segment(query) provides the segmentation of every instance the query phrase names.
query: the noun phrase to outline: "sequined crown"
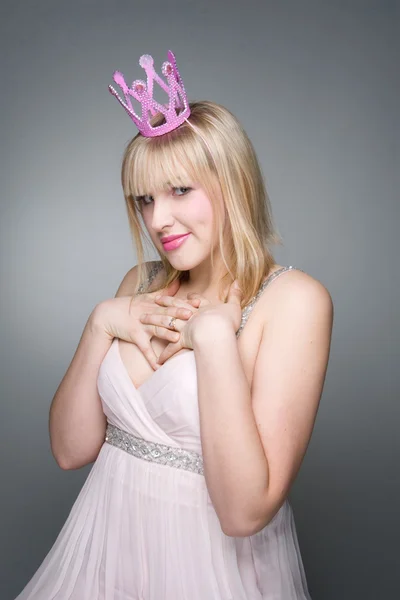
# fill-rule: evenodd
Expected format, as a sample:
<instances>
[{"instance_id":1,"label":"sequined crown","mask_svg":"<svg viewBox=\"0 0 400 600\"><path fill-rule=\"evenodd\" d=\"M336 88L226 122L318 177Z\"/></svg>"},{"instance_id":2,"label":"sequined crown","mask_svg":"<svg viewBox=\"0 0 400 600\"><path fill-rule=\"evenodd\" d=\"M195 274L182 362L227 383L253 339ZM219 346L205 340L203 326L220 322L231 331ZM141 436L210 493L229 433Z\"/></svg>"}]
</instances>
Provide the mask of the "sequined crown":
<instances>
[{"instance_id":1,"label":"sequined crown","mask_svg":"<svg viewBox=\"0 0 400 600\"><path fill-rule=\"evenodd\" d=\"M122 90L125 98L125 102L111 84L108 89L117 99L137 126L141 134L146 137L158 136L173 130L183 123L190 116L190 109L183 83L178 71L174 54L168 50L168 61L163 62L162 71L166 81L159 76L154 69L154 59L149 55L141 55L139 62L140 66L145 70L147 77L147 82L140 80L135 80L130 89L126 83L123 74L118 71L114 72L113 78ZM158 103L153 97L153 85L155 81L168 95L168 101L165 105ZM166 122L154 128L150 123L150 118L158 113L163 113ZM137 115L133 107L131 98L135 98L141 104L141 118Z\"/></svg>"}]
</instances>

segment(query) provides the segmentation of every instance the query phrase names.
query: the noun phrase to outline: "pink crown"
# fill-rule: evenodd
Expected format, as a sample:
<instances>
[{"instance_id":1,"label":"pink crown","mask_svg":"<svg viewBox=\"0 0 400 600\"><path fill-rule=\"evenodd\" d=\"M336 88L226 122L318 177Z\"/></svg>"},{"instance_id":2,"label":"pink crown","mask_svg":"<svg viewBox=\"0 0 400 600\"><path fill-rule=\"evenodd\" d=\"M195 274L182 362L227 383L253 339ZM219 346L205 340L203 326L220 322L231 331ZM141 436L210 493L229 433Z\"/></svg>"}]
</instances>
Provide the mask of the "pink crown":
<instances>
[{"instance_id":1,"label":"pink crown","mask_svg":"<svg viewBox=\"0 0 400 600\"><path fill-rule=\"evenodd\" d=\"M162 64L162 72L166 79L167 83L155 72L153 58L149 55L141 55L139 62L140 66L145 70L147 77L147 83L141 80L135 80L130 89L126 84L123 74L118 71L114 72L113 79L120 87L124 94L125 102L110 84L109 91L114 95L134 122L143 136L148 137L158 136L173 130L183 123L190 116L190 109L183 83L178 71L174 54L168 50L168 60ZM154 80L168 94L169 100L165 105L159 104L153 97L153 84ZM150 123L150 117L161 112L165 118L165 123L153 128ZM141 119L134 111L130 97L136 98L141 105Z\"/></svg>"}]
</instances>

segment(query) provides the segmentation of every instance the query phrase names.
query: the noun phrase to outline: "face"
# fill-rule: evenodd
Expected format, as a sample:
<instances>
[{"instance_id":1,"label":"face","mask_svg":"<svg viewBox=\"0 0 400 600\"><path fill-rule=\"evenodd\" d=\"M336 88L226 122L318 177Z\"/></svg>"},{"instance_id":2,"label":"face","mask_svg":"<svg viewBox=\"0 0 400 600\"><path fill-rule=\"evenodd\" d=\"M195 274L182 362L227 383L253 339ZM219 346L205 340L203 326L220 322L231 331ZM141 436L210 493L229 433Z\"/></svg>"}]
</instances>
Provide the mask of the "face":
<instances>
[{"instance_id":1,"label":"face","mask_svg":"<svg viewBox=\"0 0 400 600\"><path fill-rule=\"evenodd\" d=\"M149 195L135 197L135 201L140 209L144 223L154 244L160 252L177 270L189 270L200 264L210 256L212 244L213 210L212 204L203 188L195 183L188 183L186 187L171 187L167 190ZM167 239L173 236L184 236L174 241Z\"/></svg>"}]
</instances>

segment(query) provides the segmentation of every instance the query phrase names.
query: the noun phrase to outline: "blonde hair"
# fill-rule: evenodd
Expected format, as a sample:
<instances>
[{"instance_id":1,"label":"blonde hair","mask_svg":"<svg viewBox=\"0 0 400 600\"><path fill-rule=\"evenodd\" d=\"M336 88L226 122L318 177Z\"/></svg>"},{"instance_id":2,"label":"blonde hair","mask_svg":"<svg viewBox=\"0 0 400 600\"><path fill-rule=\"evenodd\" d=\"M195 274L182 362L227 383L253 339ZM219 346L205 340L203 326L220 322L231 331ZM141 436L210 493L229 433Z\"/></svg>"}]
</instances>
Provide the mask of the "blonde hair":
<instances>
[{"instance_id":1,"label":"blonde hair","mask_svg":"<svg viewBox=\"0 0 400 600\"><path fill-rule=\"evenodd\" d=\"M122 168L122 183L128 214L130 228L135 242L138 259L139 273L136 290L145 283L147 273L145 265L142 239L147 237L141 221L140 208L133 198L172 187L186 186L188 180L200 183L213 205L214 215L214 231L227 273L222 278L220 284L225 286L237 278L242 290L242 306L246 305L256 293L261 283L275 262L269 246L281 243L281 238L274 227L270 202L265 187L260 167L253 147L247 135L234 115L224 107L208 100L190 103L191 114L189 118L190 124L185 122L176 129L162 136L147 138L138 133L128 145L124 154ZM168 285L177 278L184 280L188 273L175 270L165 256L159 255L167 274L158 289ZM155 126L163 122L163 115L156 115L151 122Z\"/></svg>"}]
</instances>

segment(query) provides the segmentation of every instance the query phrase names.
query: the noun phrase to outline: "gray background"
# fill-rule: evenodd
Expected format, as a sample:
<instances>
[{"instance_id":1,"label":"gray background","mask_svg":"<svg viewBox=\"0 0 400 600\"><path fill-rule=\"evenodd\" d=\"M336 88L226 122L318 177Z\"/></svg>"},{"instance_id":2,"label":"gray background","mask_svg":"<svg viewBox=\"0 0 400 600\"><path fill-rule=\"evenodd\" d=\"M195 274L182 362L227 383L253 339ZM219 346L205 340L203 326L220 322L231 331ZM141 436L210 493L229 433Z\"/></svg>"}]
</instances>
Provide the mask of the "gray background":
<instances>
[{"instance_id":1,"label":"gray background","mask_svg":"<svg viewBox=\"0 0 400 600\"><path fill-rule=\"evenodd\" d=\"M238 116L255 144L266 176L275 217L286 246L276 249L277 262L296 265L324 283L334 299L335 319L330 365L312 442L291 496L303 557L313 600L394 599L400 586L399 515L399 295L398 100L395 42L399 21L395 1L230 1L111 2L72 0L68 2L3 0L0 9L2 79L1 102L1 412L1 600L12 600L32 576L53 543L89 471L89 467L73 472L60 471L49 452L48 411L51 399L71 359L88 316L97 302L113 296L125 272L135 263L119 180L121 153L136 129L107 89L114 70L119 68L131 80L139 76L138 57L151 52L158 67L172 48L191 99L212 99L226 105Z\"/></svg>"}]
</instances>

